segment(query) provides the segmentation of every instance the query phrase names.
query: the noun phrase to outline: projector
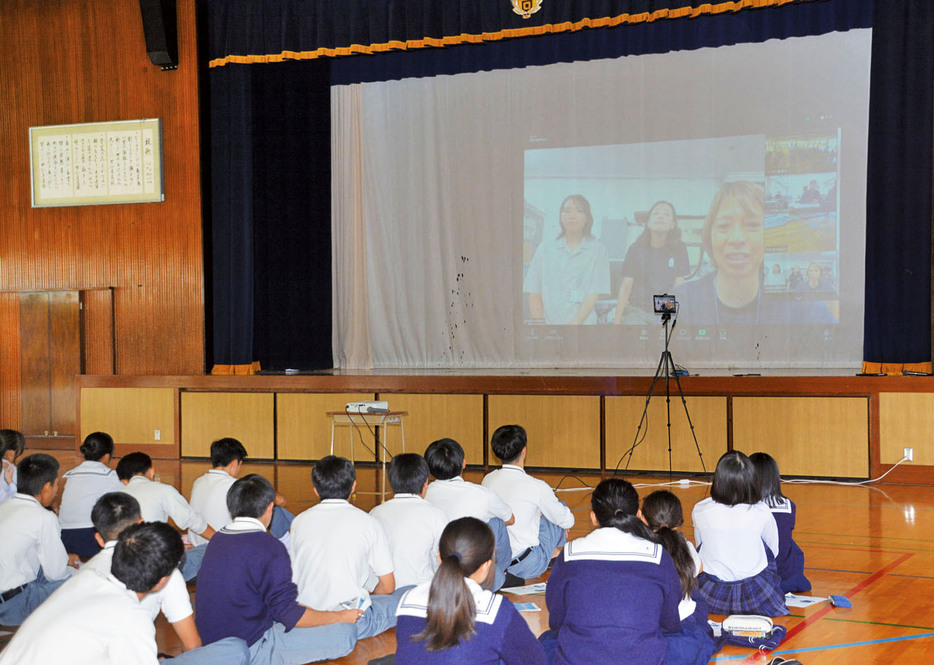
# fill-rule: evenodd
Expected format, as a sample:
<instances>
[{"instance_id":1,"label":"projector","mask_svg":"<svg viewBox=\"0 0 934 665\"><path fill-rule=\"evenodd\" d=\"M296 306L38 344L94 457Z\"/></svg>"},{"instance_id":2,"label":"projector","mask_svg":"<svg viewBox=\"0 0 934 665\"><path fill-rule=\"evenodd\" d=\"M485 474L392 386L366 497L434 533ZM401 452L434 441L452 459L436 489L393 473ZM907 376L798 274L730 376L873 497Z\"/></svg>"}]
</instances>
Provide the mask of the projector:
<instances>
[{"instance_id":1,"label":"projector","mask_svg":"<svg viewBox=\"0 0 934 665\"><path fill-rule=\"evenodd\" d=\"M362 402L351 402L346 404L345 411L348 413L389 413L388 402L384 401L364 401Z\"/></svg>"}]
</instances>

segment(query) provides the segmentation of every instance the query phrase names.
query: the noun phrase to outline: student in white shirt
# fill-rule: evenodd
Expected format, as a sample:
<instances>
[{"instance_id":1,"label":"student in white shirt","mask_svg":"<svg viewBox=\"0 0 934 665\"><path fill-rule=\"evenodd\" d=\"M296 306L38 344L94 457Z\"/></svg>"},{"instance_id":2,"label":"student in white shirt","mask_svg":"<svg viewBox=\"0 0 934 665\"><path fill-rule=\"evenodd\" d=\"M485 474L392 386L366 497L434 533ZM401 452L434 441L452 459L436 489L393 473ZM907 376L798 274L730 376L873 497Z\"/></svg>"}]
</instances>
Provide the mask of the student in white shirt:
<instances>
[{"instance_id":1,"label":"student in white shirt","mask_svg":"<svg viewBox=\"0 0 934 665\"><path fill-rule=\"evenodd\" d=\"M466 466L464 452L459 443L448 437L430 443L424 455L431 473L436 480L428 486L425 498L444 512L449 522L462 517L474 517L487 523L493 531L496 541L496 555L494 563L494 581L491 588L494 592L502 587L506 579L505 571L512 561L512 551L506 527L514 523L513 511L495 492L478 484L465 481L461 475Z\"/></svg>"},{"instance_id":2,"label":"student in white shirt","mask_svg":"<svg viewBox=\"0 0 934 665\"><path fill-rule=\"evenodd\" d=\"M39 608L21 627L0 655L0 665L47 665L51 663L69 663L73 665L158 665L154 626L150 615L141 603L147 594L163 587L178 564L183 551L182 542L177 532L165 523L134 524L122 533L114 549L111 573L105 577L91 572L75 576ZM245 665L249 657L245 641L230 637L222 651L195 649L175 658L172 663L187 664Z\"/></svg>"},{"instance_id":3,"label":"student in white shirt","mask_svg":"<svg viewBox=\"0 0 934 665\"><path fill-rule=\"evenodd\" d=\"M439 540L448 520L441 510L424 499L428 485L429 471L427 463L422 456L413 453L397 454L391 461L388 471L389 481L395 497L371 509L370 515L378 520L385 530L392 553L394 574L397 586L401 587L430 582L439 565L438 554Z\"/></svg>"},{"instance_id":4,"label":"student in white shirt","mask_svg":"<svg viewBox=\"0 0 934 665\"><path fill-rule=\"evenodd\" d=\"M516 521L507 528L511 549L511 562L506 571L521 580L537 577L544 573L552 559L559 554L567 539L567 532L574 524L574 515L568 507L558 499L551 487L546 483L527 474L525 470L527 451L527 437L525 429L518 425L506 425L498 428L491 438L491 449L503 464L502 468L492 471L482 481L483 486L494 491L509 505Z\"/></svg>"},{"instance_id":5,"label":"student in white shirt","mask_svg":"<svg viewBox=\"0 0 934 665\"><path fill-rule=\"evenodd\" d=\"M193 510L202 515L215 532L219 531L232 521L227 504L227 493L240 474L243 463L247 456L247 451L241 442L231 437L226 437L212 442L210 450L212 469L196 479L192 487L190 504ZM289 528L294 516L284 508L286 502L285 497L276 492L276 505L269 531L287 546ZM191 532L188 539L194 546L208 543L207 539Z\"/></svg>"},{"instance_id":6,"label":"student in white shirt","mask_svg":"<svg viewBox=\"0 0 934 665\"><path fill-rule=\"evenodd\" d=\"M321 502L298 515L292 523L289 551L292 560L293 578L298 588L298 602L319 611L333 611L348 607L365 611L356 624L357 639L373 636L395 626L397 604L405 588L397 589L393 572L393 562L385 532L377 520L347 502L356 487L355 471L352 463L344 457L326 456L316 463L312 472L313 489ZM367 581L377 577L376 587L369 588Z\"/></svg>"},{"instance_id":7,"label":"student in white shirt","mask_svg":"<svg viewBox=\"0 0 934 665\"><path fill-rule=\"evenodd\" d=\"M67 553L61 541L59 520L56 515L47 509L57 493L59 463L51 456L39 453L25 457L19 465L18 490L14 497L0 504L0 607L0 625L18 625L74 572L79 557Z\"/></svg>"},{"instance_id":8,"label":"student in white shirt","mask_svg":"<svg viewBox=\"0 0 934 665\"><path fill-rule=\"evenodd\" d=\"M167 522L170 517L178 528L199 534L208 540L214 535L214 531L207 523L203 516L194 511L178 490L171 486L154 480L155 473L150 456L140 451L126 454L119 462L116 469L118 477L125 486L122 490L136 498L140 505L142 518L146 521L154 521ZM186 551L181 563L181 571L186 581L196 577L206 546L198 545Z\"/></svg>"},{"instance_id":9,"label":"student in white shirt","mask_svg":"<svg viewBox=\"0 0 934 665\"><path fill-rule=\"evenodd\" d=\"M79 574L95 573L105 578L110 574L114 551L120 533L129 527L142 522L139 504L134 497L124 492L111 492L100 497L93 508L92 515L96 539L102 550L83 565ZM181 572L177 568L170 573L168 581L162 589L147 594L141 601L153 620L162 612L175 631L185 652L203 646L196 627L189 593Z\"/></svg>"},{"instance_id":10,"label":"student in white shirt","mask_svg":"<svg viewBox=\"0 0 934 665\"><path fill-rule=\"evenodd\" d=\"M23 434L15 430L7 429L0 429L0 466L2 470L0 474L0 504L17 493L17 468L15 464L16 459L23 454L25 446L25 438Z\"/></svg>"},{"instance_id":11,"label":"student in white shirt","mask_svg":"<svg viewBox=\"0 0 934 665\"><path fill-rule=\"evenodd\" d=\"M105 493L118 491L124 488L114 470L109 467L114 449L114 441L109 434L102 432L94 432L86 437L79 449L86 461L63 475L66 481L62 496L59 514L62 530L62 540L67 552L78 554L82 557L91 557L101 550L95 538L95 530L91 518L91 511L97 500Z\"/></svg>"}]
</instances>

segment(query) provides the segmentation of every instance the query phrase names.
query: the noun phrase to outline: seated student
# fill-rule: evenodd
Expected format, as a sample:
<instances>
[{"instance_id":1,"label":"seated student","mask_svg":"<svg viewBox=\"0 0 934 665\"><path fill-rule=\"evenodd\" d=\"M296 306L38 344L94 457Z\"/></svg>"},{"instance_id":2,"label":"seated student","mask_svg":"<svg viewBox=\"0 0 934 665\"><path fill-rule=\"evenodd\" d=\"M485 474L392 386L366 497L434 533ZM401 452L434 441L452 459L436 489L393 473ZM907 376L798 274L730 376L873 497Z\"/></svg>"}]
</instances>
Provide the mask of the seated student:
<instances>
[{"instance_id":1,"label":"seated student","mask_svg":"<svg viewBox=\"0 0 934 665\"><path fill-rule=\"evenodd\" d=\"M362 613L356 609L320 612L298 604L290 559L284 545L267 532L274 509L275 491L269 481L257 474L249 474L232 484L227 499L233 521L218 532L208 545L196 591L196 622L202 638L208 643L232 636L245 640L249 648L250 664L295 664L341 657L352 651L356 638L353 624Z\"/></svg>"},{"instance_id":2,"label":"seated student","mask_svg":"<svg viewBox=\"0 0 934 665\"><path fill-rule=\"evenodd\" d=\"M25 446L25 438L23 434L15 430L3 429L0 432L0 465L3 469L0 473L0 503L14 496L17 491L17 468L14 461L23 453Z\"/></svg>"},{"instance_id":3,"label":"seated student","mask_svg":"<svg viewBox=\"0 0 934 665\"><path fill-rule=\"evenodd\" d=\"M778 529L772 513L762 501L753 464L743 452L735 450L723 454L717 464L710 490L710 496L695 505L692 512L695 539L704 569L698 577L696 595L704 598L711 612L723 614L755 614L773 617L788 615L775 560L779 548Z\"/></svg>"},{"instance_id":4,"label":"seated student","mask_svg":"<svg viewBox=\"0 0 934 665\"><path fill-rule=\"evenodd\" d=\"M715 641L709 624L706 603L699 597L696 601L692 595L696 582L696 577L702 570L700 558L694 547L679 530L683 524L683 511L681 503L676 495L666 490L657 490L645 497L642 506L642 518L656 534L671 557L679 577L683 596L678 607L681 624L679 631L664 633L667 644L666 665L705 665L719 648Z\"/></svg>"},{"instance_id":5,"label":"seated student","mask_svg":"<svg viewBox=\"0 0 934 665\"><path fill-rule=\"evenodd\" d=\"M762 500L769 508L775 520L778 531L778 553L775 558L777 571L781 579L780 589L784 593L805 593L811 589L811 583L804 574L804 554L793 538L796 519L796 507L793 501L784 496L781 490L781 478L778 465L775 459L766 453L756 452L749 457L755 468L757 482L760 488Z\"/></svg>"},{"instance_id":6,"label":"seated student","mask_svg":"<svg viewBox=\"0 0 934 665\"><path fill-rule=\"evenodd\" d=\"M596 529L588 535L567 543L554 565L547 584L546 601L549 612L549 630L540 637L550 662L562 665L624 662L630 665L663 665L666 660L666 642L662 633L679 631L680 626L678 606L682 593L678 575L671 558L652 531L640 519L638 494L631 484L619 478L609 478L600 482L591 497L591 520Z\"/></svg>"},{"instance_id":7,"label":"seated student","mask_svg":"<svg viewBox=\"0 0 934 665\"><path fill-rule=\"evenodd\" d=\"M133 525L122 532L114 549L111 573L106 576L90 573L76 575L34 612L0 654L0 665L49 665L53 663L67 663L75 665L154 665L158 663L154 624L150 614L141 603L146 595L162 588L178 564L184 548L178 533L166 524L157 522ZM247 663L247 648L242 640L232 639L211 650L195 649L173 659L173 663L180 665L191 664L234 665Z\"/></svg>"},{"instance_id":8,"label":"seated student","mask_svg":"<svg viewBox=\"0 0 934 665\"><path fill-rule=\"evenodd\" d=\"M426 500L440 508L450 521L462 517L474 517L489 524L496 539L495 573L492 590L500 590L506 581L505 571L512 561L512 551L506 527L514 523L512 509L493 491L478 484L465 481L461 475L466 466L464 452L459 443L449 438L443 438L430 444L426 450L425 455L431 474L436 480L429 485L426 494Z\"/></svg>"},{"instance_id":9,"label":"seated student","mask_svg":"<svg viewBox=\"0 0 934 665\"><path fill-rule=\"evenodd\" d=\"M170 517L179 529L191 531L209 539L214 535L214 531L202 516L193 510L181 494L174 487L154 480L155 473L150 456L141 452L134 452L126 455L121 459L116 468L117 475L125 487L121 489L138 500L143 520L167 522ZM200 545L186 551L181 563L181 572L187 582L197 576L201 560L204 555L205 545Z\"/></svg>"},{"instance_id":10,"label":"seated student","mask_svg":"<svg viewBox=\"0 0 934 665\"><path fill-rule=\"evenodd\" d=\"M18 467L18 493L0 505L0 602L0 625L18 625L74 572L79 557L67 553L61 541L59 521L55 513L47 509L57 494L59 463L49 455L38 453L23 458Z\"/></svg>"},{"instance_id":11,"label":"seated student","mask_svg":"<svg viewBox=\"0 0 934 665\"><path fill-rule=\"evenodd\" d=\"M232 520L226 502L227 492L239 476L242 465L247 456L247 452L241 442L233 438L227 437L212 442L210 449L212 469L195 480L192 487L190 504L193 510L203 516L216 533ZM276 492L276 507L269 531L277 538L286 538L283 542L287 545L287 536L289 527L294 516L283 508L286 502L284 497ZM201 545L209 542L205 537L189 533L189 540L192 545Z\"/></svg>"},{"instance_id":12,"label":"seated student","mask_svg":"<svg viewBox=\"0 0 934 665\"><path fill-rule=\"evenodd\" d=\"M510 507L516 521L507 528L511 549L511 562L506 571L518 578L533 578L542 574L567 540L567 532L574 524L574 515L566 505L560 501L548 484L527 474L524 469L527 452L527 437L525 429L518 425L506 425L498 428L491 438L491 449L502 462L502 468L491 472L482 481L483 486L496 492Z\"/></svg>"},{"instance_id":13,"label":"seated student","mask_svg":"<svg viewBox=\"0 0 934 665\"><path fill-rule=\"evenodd\" d=\"M95 530L95 537L102 550L83 565L79 574L95 573L104 577L110 574L114 551L120 533L130 526L142 522L139 504L135 498L124 492L111 492L103 495L94 505L91 515ZM160 590L148 593L141 601L153 620L162 612L175 631L181 643L184 652L203 646L196 627L188 589L179 569L175 569L170 573L168 581Z\"/></svg>"},{"instance_id":14,"label":"seated student","mask_svg":"<svg viewBox=\"0 0 934 665\"><path fill-rule=\"evenodd\" d=\"M430 471L424 458L414 453L397 454L390 463L387 475L395 497L371 509L370 515L378 520L386 533L392 554L395 580L398 587L410 586L430 581L438 565L438 552L439 540L448 520L441 510L424 499Z\"/></svg>"},{"instance_id":15,"label":"seated student","mask_svg":"<svg viewBox=\"0 0 934 665\"><path fill-rule=\"evenodd\" d=\"M440 543L440 566L432 580L406 592L400 601L396 631L396 662L400 664L454 664L469 663L473 665L536 665L545 663L544 651L524 619L507 598L488 590L492 583L495 540L490 527L478 519L466 517L450 522L444 530Z\"/></svg>"},{"instance_id":16,"label":"seated student","mask_svg":"<svg viewBox=\"0 0 934 665\"><path fill-rule=\"evenodd\" d=\"M322 501L296 516L292 524L289 549L293 567L293 576L298 588L298 602L320 611L334 611L346 606L365 610L356 625L357 640L373 636L395 626L396 619L395 610L404 589L396 590L392 556L384 530L378 520L347 502L356 487L355 470L351 461L341 457L325 456L313 467L312 478L315 493ZM366 584L373 575L379 580L371 591Z\"/></svg>"},{"instance_id":17,"label":"seated student","mask_svg":"<svg viewBox=\"0 0 934 665\"><path fill-rule=\"evenodd\" d=\"M109 467L114 449L114 442L111 436L103 432L94 432L86 437L80 448L85 461L63 475L66 481L62 495L59 516L62 528L62 540L68 552L75 553L82 557L91 557L101 550L95 538L95 530L91 518L91 511L98 498L108 492L114 492L124 489L115 471Z\"/></svg>"}]
</instances>

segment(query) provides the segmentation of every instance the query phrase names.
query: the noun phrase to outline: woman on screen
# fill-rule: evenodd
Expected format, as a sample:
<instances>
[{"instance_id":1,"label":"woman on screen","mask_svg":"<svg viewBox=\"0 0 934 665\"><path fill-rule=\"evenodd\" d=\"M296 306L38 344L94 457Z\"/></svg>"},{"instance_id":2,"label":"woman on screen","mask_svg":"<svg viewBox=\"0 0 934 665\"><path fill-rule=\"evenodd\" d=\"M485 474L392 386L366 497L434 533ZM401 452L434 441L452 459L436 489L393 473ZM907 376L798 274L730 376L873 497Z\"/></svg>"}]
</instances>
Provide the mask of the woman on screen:
<instances>
[{"instance_id":1,"label":"woman on screen","mask_svg":"<svg viewBox=\"0 0 934 665\"><path fill-rule=\"evenodd\" d=\"M836 321L823 303L788 300L775 295L763 297L762 288L765 241L764 214L764 189L760 184L751 182L729 182L723 184L714 198L707 215L702 232L703 249L710 257L714 271L674 289L680 303L679 318L684 324L701 325L799 323L832 323Z\"/></svg>"},{"instance_id":2,"label":"woman on screen","mask_svg":"<svg viewBox=\"0 0 934 665\"><path fill-rule=\"evenodd\" d=\"M530 318L552 324L596 324L594 307L599 296L610 291L609 259L607 249L592 235L593 219L589 202L579 193L565 198L560 208L559 217L561 232L554 240L543 240L536 249L524 281L523 290L527 294Z\"/></svg>"},{"instance_id":3,"label":"woman on screen","mask_svg":"<svg viewBox=\"0 0 934 665\"><path fill-rule=\"evenodd\" d=\"M653 294L666 294L674 287L679 285L689 276L690 270L687 249L681 238L680 230L677 225L677 214L673 205L666 201L658 201L650 208L645 229L627 251L622 270L622 280L619 289L614 321L617 325L625 323L639 325L653 324L656 320L651 306Z\"/></svg>"}]
</instances>

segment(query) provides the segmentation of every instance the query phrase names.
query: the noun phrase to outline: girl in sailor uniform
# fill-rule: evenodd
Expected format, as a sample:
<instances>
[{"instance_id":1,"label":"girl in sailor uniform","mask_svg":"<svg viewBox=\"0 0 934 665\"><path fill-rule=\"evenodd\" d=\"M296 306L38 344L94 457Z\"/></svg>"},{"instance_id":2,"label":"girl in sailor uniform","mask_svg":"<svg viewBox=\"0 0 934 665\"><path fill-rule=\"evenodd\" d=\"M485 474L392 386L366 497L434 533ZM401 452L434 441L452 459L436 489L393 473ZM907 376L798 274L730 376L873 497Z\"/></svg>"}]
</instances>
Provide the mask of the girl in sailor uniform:
<instances>
[{"instance_id":1,"label":"girl in sailor uniform","mask_svg":"<svg viewBox=\"0 0 934 665\"><path fill-rule=\"evenodd\" d=\"M796 506L791 500L784 496L781 490L781 479L778 465L775 459L766 453L758 452L749 456L754 466L760 488L762 501L770 508L778 529L779 546L776 561L777 570L781 580L781 589L783 593L803 593L811 590L811 584L804 574L804 554L793 538L796 519Z\"/></svg>"},{"instance_id":2,"label":"girl in sailor uniform","mask_svg":"<svg viewBox=\"0 0 934 665\"><path fill-rule=\"evenodd\" d=\"M678 606L683 595L675 565L658 538L641 519L638 494L631 484L619 478L602 480L593 493L591 519L596 529L588 535L568 543L556 560L546 588L550 630L541 636L549 661L561 665L595 664L662 665L666 663L666 641L663 634L680 630Z\"/></svg>"},{"instance_id":3,"label":"girl in sailor uniform","mask_svg":"<svg viewBox=\"0 0 934 665\"><path fill-rule=\"evenodd\" d=\"M788 615L775 558L780 553L777 523L767 505L762 501L753 463L741 451L731 451L724 454L718 462L711 488L711 496L695 504L692 514L695 538L704 570L699 576L696 595L705 599L710 612L722 614L754 614L774 617Z\"/></svg>"},{"instance_id":4,"label":"girl in sailor uniform","mask_svg":"<svg viewBox=\"0 0 934 665\"><path fill-rule=\"evenodd\" d=\"M702 570L700 558L695 548L680 531L683 521L683 509L680 501L676 495L666 490L658 490L645 497L642 506L642 515L649 527L661 538L663 546L671 556L679 577L683 596L679 604L680 630L674 633L666 633L668 665L702 665L708 662L714 653L719 650L707 621L708 617L706 603L701 599L696 600L691 596L696 584L696 577Z\"/></svg>"},{"instance_id":5,"label":"girl in sailor uniform","mask_svg":"<svg viewBox=\"0 0 934 665\"><path fill-rule=\"evenodd\" d=\"M395 661L398 665L459 665L465 663L476 665L544 665L544 650L510 600L489 590L493 580L493 560L496 546L493 532L487 524L473 517L464 517L450 522L443 531L439 542L440 565L431 582L414 587L402 596L397 612L396 636L397 646Z\"/></svg>"}]
</instances>

